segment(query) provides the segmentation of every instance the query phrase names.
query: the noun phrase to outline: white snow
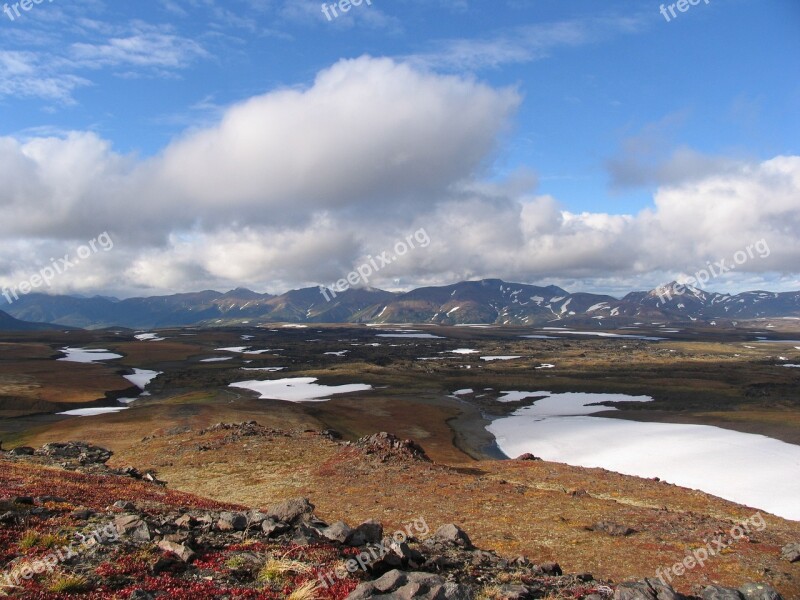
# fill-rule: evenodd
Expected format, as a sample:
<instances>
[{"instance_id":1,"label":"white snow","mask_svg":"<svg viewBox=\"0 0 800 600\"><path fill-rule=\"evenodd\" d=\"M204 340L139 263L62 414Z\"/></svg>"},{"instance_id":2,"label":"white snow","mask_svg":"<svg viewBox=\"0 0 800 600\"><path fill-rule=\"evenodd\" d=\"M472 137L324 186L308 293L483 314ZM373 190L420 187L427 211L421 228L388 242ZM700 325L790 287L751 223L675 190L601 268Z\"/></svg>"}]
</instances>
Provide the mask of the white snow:
<instances>
[{"instance_id":1,"label":"white snow","mask_svg":"<svg viewBox=\"0 0 800 600\"><path fill-rule=\"evenodd\" d=\"M303 378L289 378L270 381L248 381L233 383L229 387L247 389L258 392L262 399L275 399L293 402L316 401L326 401L330 395L372 390L372 386L365 384L353 384L334 386L328 386L315 383L318 378L307 377Z\"/></svg>"},{"instance_id":2,"label":"white snow","mask_svg":"<svg viewBox=\"0 0 800 600\"><path fill-rule=\"evenodd\" d=\"M167 338L160 337L154 333L144 333L135 335L134 336L135 339L141 341L163 341Z\"/></svg>"},{"instance_id":3,"label":"white snow","mask_svg":"<svg viewBox=\"0 0 800 600\"><path fill-rule=\"evenodd\" d=\"M241 370L250 371L256 371L275 372L287 369L285 367L260 367L252 368L242 367Z\"/></svg>"},{"instance_id":4,"label":"white snow","mask_svg":"<svg viewBox=\"0 0 800 600\"><path fill-rule=\"evenodd\" d=\"M784 364L783 367L796 368L800 368L800 365L792 364Z\"/></svg>"},{"instance_id":5,"label":"white snow","mask_svg":"<svg viewBox=\"0 0 800 600\"><path fill-rule=\"evenodd\" d=\"M294 328L301 329L308 328L308 326L307 325L295 324L286 324L281 326L283 327L281 328Z\"/></svg>"},{"instance_id":6,"label":"white snow","mask_svg":"<svg viewBox=\"0 0 800 600\"><path fill-rule=\"evenodd\" d=\"M463 348L453 350L447 352L451 353L466 355L473 354L480 352L478 350Z\"/></svg>"},{"instance_id":7,"label":"white snow","mask_svg":"<svg viewBox=\"0 0 800 600\"><path fill-rule=\"evenodd\" d=\"M447 312L447 315L449 315L454 312L458 311L461 307L459 306L456 307Z\"/></svg>"},{"instance_id":8,"label":"white snow","mask_svg":"<svg viewBox=\"0 0 800 600\"><path fill-rule=\"evenodd\" d=\"M554 364L546 363L542 363L541 366L537 367L534 368L539 369L548 369L555 368L555 366Z\"/></svg>"},{"instance_id":9,"label":"white snow","mask_svg":"<svg viewBox=\"0 0 800 600\"><path fill-rule=\"evenodd\" d=\"M469 388L465 389L463 389L453 392L453 395L457 396L471 394L473 393L473 389Z\"/></svg>"},{"instance_id":10,"label":"white snow","mask_svg":"<svg viewBox=\"0 0 800 600\"><path fill-rule=\"evenodd\" d=\"M90 408L76 409L58 413L56 413L62 415L86 417L118 412L129 409L127 406L121 406L119 407L106 407Z\"/></svg>"},{"instance_id":11,"label":"white snow","mask_svg":"<svg viewBox=\"0 0 800 600\"><path fill-rule=\"evenodd\" d=\"M649 478L657 477L675 484L699 490L739 503L759 508L789 519L800 520L800 478L786 476L800 471L800 447L763 436L732 431L710 426L636 422L585 416L609 408L587 406L600 401L651 401L650 397L635 397L616 394L568 394L552 394L528 407L521 408L508 417L495 420L487 429L494 435L501 450L512 458L528 451L547 460L594 468L603 468L626 474Z\"/></svg>"},{"instance_id":12,"label":"white snow","mask_svg":"<svg viewBox=\"0 0 800 600\"><path fill-rule=\"evenodd\" d=\"M523 358L520 356L512 356L482 356L480 360L489 361L503 361L516 359Z\"/></svg>"},{"instance_id":13,"label":"white snow","mask_svg":"<svg viewBox=\"0 0 800 600\"><path fill-rule=\"evenodd\" d=\"M237 347L232 347L216 348L215 350L219 351L223 351L237 353L243 353L250 347L246 346L241 346Z\"/></svg>"},{"instance_id":14,"label":"white snow","mask_svg":"<svg viewBox=\"0 0 800 600\"><path fill-rule=\"evenodd\" d=\"M645 336L637 335L621 334L602 332L571 331L566 332L563 333L571 335L582 335L609 338L615 338L636 339L654 341L659 341L666 340L666 338Z\"/></svg>"},{"instance_id":15,"label":"white snow","mask_svg":"<svg viewBox=\"0 0 800 600\"><path fill-rule=\"evenodd\" d=\"M122 355L116 354L104 349L93 349L64 347L60 351L68 356L58 359L59 361L85 363L93 363L101 361L112 360L122 358Z\"/></svg>"},{"instance_id":16,"label":"white snow","mask_svg":"<svg viewBox=\"0 0 800 600\"><path fill-rule=\"evenodd\" d=\"M233 357L217 357L215 358L209 358L200 360L199 362L206 363L221 362L228 361L233 359Z\"/></svg>"},{"instance_id":17,"label":"white snow","mask_svg":"<svg viewBox=\"0 0 800 600\"><path fill-rule=\"evenodd\" d=\"M377 337L394 338L407 338L430 339L444 339L440 336L436 336L431 334L425 333L397 333L395 334L377 334Z\"/></svg>"},{"instance_id":18,"label":"white snow","mask_svg":"<svg viewBox=\"0 0 800 600\"><path fill-rule=\"evenodd\" d=\"M342 350L344 351L331 352L327 352L323 353L326 355L330 355L340 357L344 357L344 355L350 351L346 350Z\"/></svg>"},{"instance_id":19,"label":"white snow","mask_svg":"<svg viewBox=\"0 0 800 600\"><path fill-rule=\"evenodd\" d=\"M162 373L160 372L135 368L134 370L134 374L124 376L124 378L128 380L133 384L142 390L144 390L149 383Z\"/></svg>"},{"instance_id":20,"label":"white snow","mask_svg":"<svg viewBox=\"0 0 800 600\"><path fill-rule=\"evenodd\" d=\"M533 339L562 339L557 336L541 335L523 335L522 338Z\"/></svg>"}]
</instances>

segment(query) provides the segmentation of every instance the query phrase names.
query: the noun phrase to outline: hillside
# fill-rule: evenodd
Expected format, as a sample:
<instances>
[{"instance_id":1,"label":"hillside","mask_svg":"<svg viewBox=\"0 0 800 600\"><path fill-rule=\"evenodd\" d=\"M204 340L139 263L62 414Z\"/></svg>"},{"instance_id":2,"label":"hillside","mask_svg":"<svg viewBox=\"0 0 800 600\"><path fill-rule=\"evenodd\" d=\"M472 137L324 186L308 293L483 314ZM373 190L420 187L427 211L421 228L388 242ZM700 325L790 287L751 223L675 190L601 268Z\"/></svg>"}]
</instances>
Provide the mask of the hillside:
<instances>
[{"instance_id":1,"label":"hillside","mask_svg":"<svg viewBox=\"0 0 800 600\"><path fill-rule=\"evenodd\" d=\"M749 581L772 585L788 599L800 596L800 576L787 546L800 539L800 525L702 494L660 482L535 460L489 461L451 466L430 461L421 447L385 434L364 438L355 443L338 442L335 432L269 429L252 422L198 428L186 427L158 430L135 445L108 444L121 447L107 463L115 472L139 477L152 469L156 479L169 481L167 490L130 479L109 479L106 472L89 464L91 476L38 470L49 445L32 457L14 457L0 462L4 495L39 496L54 490L68 502L55 523L63 526L70 512L85 507L99 513L93 524L128 514L125 527L134 532L147 522L150 534L114 553L103 553L95 570L81 567L86 577L107 592L115 585L129 593L141 577L150 591L176 585L176 578L193 582L199 599L225 592L236 598L274 598L283 595L247 595L241 588L260 587L253 579L267 556L289 556L308 565L282 581L300 585L351 552L325 540L322 545L314 544L324 526L310 521L307 528L288 529L276 546L272 544L273 524L247 536L222 539L214 530L223 510L246 513L245 506L265 508L286 499L308 497L323 523L380 521L385 531L403 530L403 524L425 521L430 533L452 522L462 527L476 547L495 550L513 563L458 549L414 545L401 553L405 558L346 579L337 592L321 591L319 598L344 597L362 580L374 578L393 567L431 572L471 589L473 593L445 597L469 598L481 590L484 598L603 598L616 587L615 599L653 600L619 583L654 577L712 539L724 540L726 549L710 558L703 568L670 578L676 590L706 599L737 596L713 596L708 586L739 588ZM165 558L155 544L161 536L196 553L191 567ZM171 523L183 515L205 524L191 540ZM414 550L450 558L415 558ZM730 537L738 523L747 529L745 536ZM169 574L147 577L159 563ZM24 553L11 545L5 559ZM105 508L118 499L123 510ZM747 599L777 598L753 593ZM19 526L6 536L24 535ZM183 547L163 546L182 554ZM562 571L575 576L554 577Z\"/></svg>"},{"instance_id":2,"label":"hillside","mask_svg":"<svg viewBox=\"0 0 800 600\"><path fill-rule=\"evenodd\" d=\"M0 310L0 331L43 331L57 329L53 325L45 323L40 323L28 322L16 319L4 311Z\"/></svg>"}]
</instances>

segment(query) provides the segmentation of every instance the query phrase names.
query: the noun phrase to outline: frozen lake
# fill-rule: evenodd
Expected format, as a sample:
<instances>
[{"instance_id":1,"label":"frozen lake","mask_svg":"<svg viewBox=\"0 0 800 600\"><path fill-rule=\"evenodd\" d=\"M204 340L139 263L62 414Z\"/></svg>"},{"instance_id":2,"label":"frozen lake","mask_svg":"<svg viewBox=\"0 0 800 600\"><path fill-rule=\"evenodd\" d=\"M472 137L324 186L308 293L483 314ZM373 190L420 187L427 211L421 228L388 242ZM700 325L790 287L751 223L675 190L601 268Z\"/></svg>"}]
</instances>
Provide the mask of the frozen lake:
<instances>
[{"instance_id":1,"label":"frozen lake","mask_svg":"<svg viewBox=\"0 0 800 600\"><path fill-rule=\"evenodd\" d=\"M598 467L625 474L648 478L657 477L674 484L703 491L731 501L761 509L789 519L800 520L800 477L800 447L760 435L742 433L710 426L637 422L587 416L610 408L588 405L599 402L647 402L652 398L609 394L526 392L527 396L546 396L530 406L521 408L509 416L495 420L487 429L495 438L500 449L511 458L528 452L547 460L585 467Z\"/></svg>"}]
</instances>

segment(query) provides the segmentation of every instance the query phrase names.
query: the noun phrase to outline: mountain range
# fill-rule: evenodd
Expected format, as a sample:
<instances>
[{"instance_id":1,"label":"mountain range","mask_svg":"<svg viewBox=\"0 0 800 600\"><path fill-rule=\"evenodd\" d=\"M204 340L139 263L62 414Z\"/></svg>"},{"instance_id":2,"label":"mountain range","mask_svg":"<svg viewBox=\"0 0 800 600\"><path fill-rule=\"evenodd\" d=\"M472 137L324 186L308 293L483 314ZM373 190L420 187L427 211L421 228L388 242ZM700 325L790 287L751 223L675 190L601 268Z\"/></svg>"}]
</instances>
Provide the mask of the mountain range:
<instances>
[{"instance_id":1,"label":"mountain range","mask_svg":"<svg viewBox=\"0 0 800 600\"><path fill-rule=\"evenodd\" d=\"M352 289L325 297L317 287L294 290L280 295L262 294L241 288L225 293L210 291L121 300L98 296L91 298L29 294L10 304L0 305L0 329L41 329L42 324L90 328L127 327L136 329L195 325L214 326L285 322L294 323L396 323L538 325L556 322L561 324L619 326L639 321L710 323L719 320L730 321L763 318L800 317L800 291L782 293L755 291L732 295L704 291L691 286L680 287L674 282L647 292L632 292L620 299L601 294L571 293L557 286L539 286L507 282L497 279L485 279L480 281L466 281L442 287L424 287L401 293L369 288Z\"/></svg>"},{"instance_id":2,"label":"mountain range","mask_svg":"<svg viewBox=\"0 0 800 600\"><path fill-rule=\"evenodd\" d=\"M620 299L607 295L569 292L557 286L538 286L487 279L437 287L424 287L401 293L371 288L352 289L325 297L317 287L290 291L281 295L262 294L241 288L224 293L212 291L120 300L106 297L81 298L73 296L34 294L21 297L12 304L0 305L9 315L0 312L0 329L42 328L42 323L95 329L114 326L138 329L195 325L214 326L283 322L296 323L402 323L531 325L558 324L619 326L639 321L676 323L730 321L764 318L800 317L800 291L779 293L754 291L732 295L709 292L690 286L681 287L675 282L647 292L632 292ZM19 320L37 323L21 325Z\"/></svg>"}]
</instances>

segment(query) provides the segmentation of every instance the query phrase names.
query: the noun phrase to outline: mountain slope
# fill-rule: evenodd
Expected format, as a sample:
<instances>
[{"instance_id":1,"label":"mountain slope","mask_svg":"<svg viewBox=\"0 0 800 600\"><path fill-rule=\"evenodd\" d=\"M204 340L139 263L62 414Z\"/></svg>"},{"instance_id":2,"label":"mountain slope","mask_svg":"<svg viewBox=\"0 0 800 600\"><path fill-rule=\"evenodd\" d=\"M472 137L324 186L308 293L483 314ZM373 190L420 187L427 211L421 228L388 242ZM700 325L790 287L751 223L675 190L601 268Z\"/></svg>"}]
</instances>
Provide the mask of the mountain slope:
<instances>
[{"instance_id":1,"label":"mountain slope","mask_svg":"<svg viewBox=\"0 0 800 600\"><path fill-rule=\"evenodd\" d=\"M46 323L38 323L22 321L15 318L5 312L0 311L0 331L33 331L50 330L55 328L54 326Z\"/></svg>"}]
</instances>

